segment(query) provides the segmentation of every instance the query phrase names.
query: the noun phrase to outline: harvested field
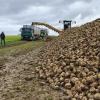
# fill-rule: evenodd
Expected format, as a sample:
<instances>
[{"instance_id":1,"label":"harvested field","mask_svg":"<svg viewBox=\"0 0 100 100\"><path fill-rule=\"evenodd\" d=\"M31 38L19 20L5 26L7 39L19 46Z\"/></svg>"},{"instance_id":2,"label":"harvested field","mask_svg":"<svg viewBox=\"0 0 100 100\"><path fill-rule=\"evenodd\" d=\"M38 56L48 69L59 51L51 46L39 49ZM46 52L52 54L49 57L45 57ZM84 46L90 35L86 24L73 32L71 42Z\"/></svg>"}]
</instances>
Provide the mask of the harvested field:
<instances>
[{"instance_id":1,"label":"harvested field","mask_svg":"<svg viewBox=\"0 0 100 100\"><path fill-rule=\"evenodd\" d=\"M36 62L38 63L38 67L36 67L36 72L39 78L41 79L51 87L54 89L62 91L65 95L66 93L66 100L100 100L100 19L98 19L94 21L86 24L80 27L73 28L70 30L66 30L66 32L61 35L55 40L49 43L43 48L39 54L39 60Z\"/></svg>"},{"instance_id":2,"label":"harvested field","mask_svg":"<svg viewBox=\"0 0 100 100\"><path fill-rule=\"evenodd\" d=\"M43 41L36 41L32 42L28 42L24 44L17 45L15 46L11 45L11 47L5 47L1 49L0 50L0 100L59 100L61 98L65 98L65 96L60 91L56 91L50 88L49 86L39 79L35 73L35 67L37 66L36 61L37 63L37 56L40 51L45 44L45 42Z\"/></svg>"},{"instance_id":3,"label":"harvested field","mask_svg":"<svg viewBox=\"0 0 100 100\"><path fill-rule=\"evenodd\" d=\"M35 64L36 56L40 49L41 48L39 48L35 50L30 52L25 55L21 55L17 57L14 57L10 56L8 62L7 62L1 66L0 67L0 100L46 100L44 99L51 100L57 98L57 99L61 97L59 96L62 95L61 98L63 95L61 93L54 91L47 85L45 85L44 87L43 82L42 82L38 79L34 72L35 72L34 69L36 65Z\"/></svg>"}]
</instances>

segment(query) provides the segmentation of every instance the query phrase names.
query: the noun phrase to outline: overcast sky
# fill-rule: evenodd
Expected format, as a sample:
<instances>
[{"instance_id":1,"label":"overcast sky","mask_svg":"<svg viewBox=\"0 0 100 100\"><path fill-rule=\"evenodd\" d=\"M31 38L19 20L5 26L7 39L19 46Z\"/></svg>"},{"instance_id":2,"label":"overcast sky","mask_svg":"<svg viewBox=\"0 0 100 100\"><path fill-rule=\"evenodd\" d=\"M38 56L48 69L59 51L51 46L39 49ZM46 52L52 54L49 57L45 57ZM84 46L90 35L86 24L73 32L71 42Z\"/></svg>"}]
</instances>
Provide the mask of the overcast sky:
<instances>
[{"instance_id":1,"label":"overcast sky","mask_svg":"<svg viewBox=\"0 0 100 100\"><path fill-rule=\"evenodd\" d=\"M78 25L82 24L100 17L100 0L0 0L0 32L3 31L7 34L17 34L21 33L19 31L20 27L24 24L30 24L34 21L46 22L53 25L58 28L61 28L61 23L60 25L59 20L70 19L78 22L77 23ZM54 34L53 32L50 34Z\"/></svg>"}]
</instances>

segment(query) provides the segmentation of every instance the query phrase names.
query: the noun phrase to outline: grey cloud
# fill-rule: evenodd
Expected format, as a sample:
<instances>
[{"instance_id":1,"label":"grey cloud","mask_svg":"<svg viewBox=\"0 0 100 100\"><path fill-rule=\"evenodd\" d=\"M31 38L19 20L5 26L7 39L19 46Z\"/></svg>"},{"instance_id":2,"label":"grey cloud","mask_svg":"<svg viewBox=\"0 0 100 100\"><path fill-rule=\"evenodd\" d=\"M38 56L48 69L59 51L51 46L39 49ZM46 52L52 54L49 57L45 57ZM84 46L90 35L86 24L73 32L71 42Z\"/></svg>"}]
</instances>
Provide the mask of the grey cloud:
<instances>
[{"instance_id":1,"label":"grey cloud","mask_svg":"<svg viewBox=\"0 0 100 100\"><path fill-rule=\"evenodd\" d=\"M47 22L56 26L57 26L58 21L61 20L66 19L70 19L74 20L76 19L80 21L88 20L92 17L99 16L100 6L99 8L100 1L94 0L49 0L51 1L45 0L0 0L0 21L3 23L0 23L0 29L3 29L3 25L7 25L10 26L9 28L5 28L9 34L11 32L10 28L11 27L13 26L14 33L16 29L16 34L18 31L18 29L21 25L26 24L31 24L32 21L40 21ZM77 16L81 15L80 16L80 17ZM14 27L15 25L15 29ZM13 34L13 31L12 32Z\"/></svg>"},{"instance_id":2,"label":"grey cloud","mask_svg":"<svg viewBox=\"0 0 100 100\"><path fill-rule=\"evenodd\" d=\"M38 6L36 7L41 6L50 6L56 8L54 7L59 7L68 6L73 3L77 1L91 2L90 1L92 0L49 0L51 1L45 0L0 0L0 12L2 15L6 14L4 15L9 14L16 14L17 12L17 14L22 11L26 9L31 6Z\"/></svg>"}]
</instances>

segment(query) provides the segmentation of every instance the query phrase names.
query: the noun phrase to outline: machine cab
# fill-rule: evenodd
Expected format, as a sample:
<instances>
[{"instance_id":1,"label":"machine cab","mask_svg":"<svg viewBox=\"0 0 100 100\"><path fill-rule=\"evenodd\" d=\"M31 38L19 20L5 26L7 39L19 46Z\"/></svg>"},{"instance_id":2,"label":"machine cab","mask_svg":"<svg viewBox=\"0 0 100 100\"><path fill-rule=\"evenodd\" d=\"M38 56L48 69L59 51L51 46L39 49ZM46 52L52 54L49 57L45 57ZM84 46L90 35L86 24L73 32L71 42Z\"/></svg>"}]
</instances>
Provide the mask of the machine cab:
<instances>
[{"instance_id":1,"label":"machine cab","mask_svg":"<svg viewBox=\"0 0 100 100\"><path fill-rule=\"evenodd\" d=\"M70 21L64 20L63 22L64 26L64 30L69 29L67 28L71 28L71 25L72 21Z\"/></svg>"}]
</instances>

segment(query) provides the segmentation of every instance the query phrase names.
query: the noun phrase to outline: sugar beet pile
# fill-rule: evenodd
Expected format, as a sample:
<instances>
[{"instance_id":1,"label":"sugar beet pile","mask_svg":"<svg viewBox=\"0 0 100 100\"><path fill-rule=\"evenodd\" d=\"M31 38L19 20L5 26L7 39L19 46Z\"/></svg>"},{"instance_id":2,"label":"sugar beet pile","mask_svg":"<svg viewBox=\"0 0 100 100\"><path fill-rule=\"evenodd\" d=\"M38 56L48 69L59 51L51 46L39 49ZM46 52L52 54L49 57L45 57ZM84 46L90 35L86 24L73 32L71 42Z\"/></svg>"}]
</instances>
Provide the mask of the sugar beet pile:
<instances>
[{"instance_id":1,"label":"sugar beet pile","mask_svg":"<svg viewBox=\"0 0 100 100\"><path fill-rule=\"evenodd\" d=\"M36 66L36 71L38 74L39 78L40 78L46 81L45 82L49 83L50 86L55 89L60 89L64 90L68 98L72 100L96 100L100 100L100 19L98 19L94 21L86 24L80 27L73 28L70 30L68 30L57 38L57 39L47 44L41 51L39 55L38 66L37 68Z\"/></svg>"}]
</instances>

